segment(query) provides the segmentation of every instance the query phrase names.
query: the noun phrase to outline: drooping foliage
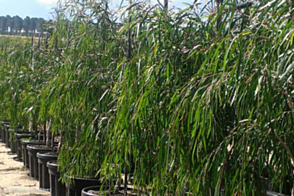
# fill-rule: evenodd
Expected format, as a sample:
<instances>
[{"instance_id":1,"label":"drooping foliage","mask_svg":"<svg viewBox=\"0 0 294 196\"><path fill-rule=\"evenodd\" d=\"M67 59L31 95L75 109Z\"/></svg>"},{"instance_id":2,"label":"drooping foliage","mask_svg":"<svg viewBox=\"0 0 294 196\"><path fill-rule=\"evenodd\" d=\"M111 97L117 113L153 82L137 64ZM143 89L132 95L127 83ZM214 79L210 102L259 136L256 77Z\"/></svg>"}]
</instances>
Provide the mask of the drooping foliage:
<instances>
[{"instance_id":1,"label":"drooping foliage","mask_svg":"<svg viewBox=\"0 0 294 196\"><path fill-rule=\"evenodd\" d=\"M68 176L87 176L115 180L124 174L131 178L133 184L145 194L154 195L265 195L267 189L289 194L293 180L293 113L294 109L293 96L293 11L291 2L274 0L257 2L240 6L240 2L230 1L222 2L209 2L205 5L194 3L183 10L167 9L160 5L152 5L146 2L122 3L118 10L113 10L108 1L78 1L72 0L64 2L59 1L56 21L51 24L47 49L27 47L22 50L5 46L1 53L1 96L2 118L10 118L13 122L27 125L32 118L42 125L49 122L52 133L62 134L62 146L59 153L60 172L64 181L69 181Z\"/></svg>"}]
</instances>

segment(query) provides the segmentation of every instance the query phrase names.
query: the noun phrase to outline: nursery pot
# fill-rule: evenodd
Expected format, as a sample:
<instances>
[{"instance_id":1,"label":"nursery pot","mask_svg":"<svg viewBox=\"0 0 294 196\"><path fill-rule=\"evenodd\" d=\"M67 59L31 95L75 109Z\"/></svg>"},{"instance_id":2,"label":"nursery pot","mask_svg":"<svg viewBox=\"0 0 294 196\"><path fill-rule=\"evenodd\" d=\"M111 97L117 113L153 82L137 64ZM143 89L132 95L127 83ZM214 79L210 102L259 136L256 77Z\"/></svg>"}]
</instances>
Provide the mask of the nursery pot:
<instances>
[{"instance_id":1,"label":"nursery pot","mask_svg":"<svg viewBox=\"0 0 294 196\"><path fill-rule=\"evenodd\" d=\"M25 167L28 168L29 168L29 157L27 147L27 145L45 145L45 143L44 142L32 141L21 141L22 148L23 162Z\"/></svg>"},{"instance_id":2,"label":"nursery pot","mask_svg":"<svg viewBox=\"0 0 294 196\"><path fill-rule=\"evenodd\" d=\"M39 171L38 169L39 181L39 188L42 189L48 189L50 188L49 175L48 171L47 162L50 161L57 160L57 153L55 152L39 152L37 153L38 161L38 165Z\"/></svg>"},{"instance_id":3,"label":"nursery pot","mask_svg":"<svg viewBox=\"0 0 294 196\"><path fill-rule=\"evenodd\" d=\"M39 175L38 174L38 162L37 153L40 152L49 152L53 149L45 145L27 145L27 149L29 157L29 162L30 176L38 180Z\"/></svg>"},{"instance_id":4,"label":"nursery pot","mask_svg":"<svg viewBox=\"0 0 294 196\"><path fill-rule=\"evenodd\" d=\"M119 196L124 196L124 187L120 187L117 191L113 192L112 190L108 192L109 186L105 185L102 187L102 191L101 188L101 185L97 185L99 186L93 186L87 187L83 189L82 188L81 196L110 196L114 195ZM132 189L132 188L127 187L127 195L137 195L137 192ZM101 190L101 192L99 191Z\"/></svg>"},{"instance_id":5,"label":"nursery pot","mask_svg":"<svg viewBox=\"0 0 294 196\"><path fill-rule=\"evenodd\" d=\"M8 130L10 142L9 140L10 145L9 143L9 145L11 149L12 154L13 153L16 153L16 141L15 140L11 138L12 130Z\"/></svg>"},{"instance_id":6,"label":"nursery pot","mask_svg":"<svg viewBox=\"0 0 294 196\"><path fill-rule=\"evenodd\" d=\"M73 177L73 183L70 184L66 184L66 196L81 196L82 189L84 189L86 187L98 185L102 184L101 183L99 179L87 178L79 178L75 177L74 179Z\"/></svg>"},{"instance_id":7,"label":"nursery pot","mask_svg":"<svg viewBox=\"0 0 294 196\"><path fill-rule=\"evenodd\" d=\"M58 169L58 165L56 161L50 161L46 163L48 164L47 165L49 174L50 190L51 196L65 196L66 192L66 188L64 184L63 184L59 181L60 175L60 173L56 170Z\"/></svg>"},{"instance_id":8,"label":"nursery pot","mask_svg":"<svg viewBox=\"0 0 294 196\"><path fill-rule=\"evenodd\" d=\"M6 146L4 147L9 148L10 148L10 133L8 128L6 126L5 131L5 140Z\"/></svg>"},{"instance_id":9,"label":"nursery pot","mask_svg":"<svg viewBox=\"0 0 294 196\"><path fill-rule=\"evenodd\" d=\"M5 130L3 122L2 121L0 128L0 134L1 142L4 143L5 143Z\"/></svg>"},{"instance_id":10,"label":"nursery pot","mask_svg":"<svg viewBox=\"0 0 294 196\"><path fill-rule=\"evenodd\" d=\"M3 127L2 126L0 130L1 134L1 142L4 143L5 143L6 140L4 139L6 138L5 133L5 128Z\"/></svg>"},{"instance_id":11,"label":"nursery pot","mask_svg":"<svg viewBox=\"0 0 294 196\"><path fill-rule=\"evenodd\" d=\"M7 120L5 120L0 123L2 124L1 127L0 131L1 133L1 141L4 143L6 143L6 128L9 124L9 121Z\"/></svg>"},{"instance_id":12,"label":"nursery pot","mask_svg":"<svg viewBox=\"0 0 294 196\"><path fill-rule=\"evenodd\" d=\"M32 138L33 140L35 136L33 134L29 133L15 133L16 141L16 148L17 158L20 160L22 160L23 156L22 158L23 154L22 153L22 148L21 139L28 138Z\"/></svg>"},{"instance_id":13,"label":"nursery pot","mask_svg":"<svg viewBox=\"0 0 294 196\"><path fill-rule=\"evenodd\" d=\"M17 147L18 149L17 142L16 134L25 134L30 133L30 132L19 129L18 129L15 131L11 129L9 130L8 131L9 135L11 152L13 153L17 153ZM14 136L15 136L16 137L11 137ZM20 161L19 157L18 158ZM13 134L14 132L14 135Z\"/></svg>"}]
</instances>

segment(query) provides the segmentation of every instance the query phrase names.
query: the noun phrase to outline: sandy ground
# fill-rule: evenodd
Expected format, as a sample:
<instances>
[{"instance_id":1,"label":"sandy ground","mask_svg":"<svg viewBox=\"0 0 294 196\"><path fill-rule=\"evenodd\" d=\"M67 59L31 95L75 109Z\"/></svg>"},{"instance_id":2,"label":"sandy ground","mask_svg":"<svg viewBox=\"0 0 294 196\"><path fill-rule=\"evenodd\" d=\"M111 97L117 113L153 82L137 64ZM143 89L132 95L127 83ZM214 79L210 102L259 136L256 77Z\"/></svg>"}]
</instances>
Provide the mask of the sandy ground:
<instances>
[{"instance_id":1,"label":"sandy ground","mask_svg":"<svg viewBox=\"0 0 294 196\"><path fill-rule=\"evenodd\" d=\"M0 143L0 196L50 196L50 192L41 190L39 188L39 181L36 180L28 176L29 170L23 168L23 162L16 161L16 154L12 154L10 148L5 148L5 143Z\"/></svg>"}]
</instances>

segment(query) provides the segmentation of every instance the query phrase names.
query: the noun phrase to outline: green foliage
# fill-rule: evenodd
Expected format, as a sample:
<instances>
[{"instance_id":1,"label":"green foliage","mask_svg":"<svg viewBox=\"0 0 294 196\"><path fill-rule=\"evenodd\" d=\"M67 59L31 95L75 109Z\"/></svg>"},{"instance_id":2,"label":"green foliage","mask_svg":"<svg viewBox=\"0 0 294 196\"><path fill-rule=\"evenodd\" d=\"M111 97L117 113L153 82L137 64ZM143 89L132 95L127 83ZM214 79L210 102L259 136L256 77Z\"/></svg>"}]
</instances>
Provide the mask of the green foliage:
<instances>
[{"instance_id":1,"label":"green foliage","mask_svg":"<svg viewBox=\"0 0 294 196\"><path fill-rule=\"evenodd\" d=\"M20 123L27 127L32 119L40 126L50 121L50 130L55 134L61 134L63 138L58 160L63 181L70 182L67 176L90 177L98 177L112 182L124 174L132 175L134 186L151 195L265 195L268 182L274 191L290 194L289 182L293 182L293 113L294 109L293 96L293 14L287 3L275 0L262 2L241 10L235 9L235 0L213 6L212 2L208 3L209 12L197 5L189 5L187 9L178 11L159 5L152 6L147 3L134 3L115 11L109 9L108 2L85 1L81 2L73 0L59 6L57 21L51 21L46 28L50 34L47 45L31 45L28 40L5 38L1 39L0 78L1 119L9 118L13 124Z\"/></svg>"}]
</instances>

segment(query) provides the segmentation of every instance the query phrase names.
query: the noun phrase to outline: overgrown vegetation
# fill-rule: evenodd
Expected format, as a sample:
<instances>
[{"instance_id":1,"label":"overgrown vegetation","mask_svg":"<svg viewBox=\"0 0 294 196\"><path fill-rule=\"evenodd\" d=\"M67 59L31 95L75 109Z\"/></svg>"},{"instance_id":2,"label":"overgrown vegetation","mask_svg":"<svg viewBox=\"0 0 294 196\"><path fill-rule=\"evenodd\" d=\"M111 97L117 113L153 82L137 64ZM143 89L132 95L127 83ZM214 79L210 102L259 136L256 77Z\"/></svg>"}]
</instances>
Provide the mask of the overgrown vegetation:
<instances>
[{"instance_id":1,"label":"overgrown vegetation","mask_svg":"<svg viewBox=\"0 0 294 196\"><path fill-rule=\"evenodd\" d=\"M294 92L293 79L293 8L291 2L274 0L264 1L237 10L235 1L228 1L222 4L210 1L204 8L196 3L183 10L166 9L160 5L151 5L146 2L136 2L116 10L110 10L108 2L70 0L65 4L59 1L58 17L52 27L48 48L41 44L31 46L28 41L2 38L0 78L2 119L9 118L14 124L21 123L25 128L31 122L41 125L50 124L50 131L63 137L58 159L63 180L68 181L66 176L95 177L106 179L117 179L119 175L126 174L133 179L134 185L150 195L265 195L267 189L289 194L293 184L293 113L294 109L293 96ZM268 181L272 188L268 187Z\"/></svg>"}]
</instances>

